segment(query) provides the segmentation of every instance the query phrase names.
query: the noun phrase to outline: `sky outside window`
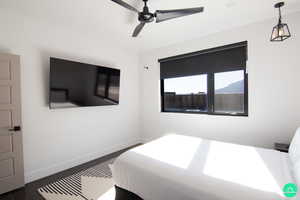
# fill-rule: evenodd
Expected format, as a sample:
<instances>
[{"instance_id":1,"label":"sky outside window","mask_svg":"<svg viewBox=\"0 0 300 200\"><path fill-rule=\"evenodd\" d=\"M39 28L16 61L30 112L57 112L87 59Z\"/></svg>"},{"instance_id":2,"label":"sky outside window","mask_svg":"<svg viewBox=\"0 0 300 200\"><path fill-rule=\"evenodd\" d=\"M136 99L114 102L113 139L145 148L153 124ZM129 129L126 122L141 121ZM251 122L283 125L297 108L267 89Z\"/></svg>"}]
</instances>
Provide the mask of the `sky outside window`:
<instances>
[{"instance_id":1,"label":"sky outside window","mask_svg":"<svg viewBox=\"0 0 300 200\"><path fill-rule=\"evenodd\" d=\"M226 72L219 73L215 73L215 90L216 90L227 87L228 86L233 83L244 80L244 71L242 70L238 71Z\"/></svg>"},{"instance_id":2,"label":"sky outside window","mask_svg":"<svg viewBox=\"0 0 300 200\"><path fill-rule=\"evenodd\" d=\"M177 94L196 94L200 92L207 93L207 76L208 75L205 74L201 75L197 75L184 77L174 78L165 79L164 82L164 88L165 92L174 92ZM236 71L219 73L215 73L215 90L221 89L226 87L233 83L244 80L244 72L245 71L241 70L240 71Z\"/></svg>"},{"instance_id":3,"label":"sky outside window","mask_svg":"<svg viewBox=\"0 0 300 200\"><path fill-rule=\"evenodd\" d=\"M208 93L207 92L207 76L206 74L204 75L199 75L184 77L177 78L173 78L165 79L164 82L164 88L165 92L174 92L177 94L192 94L190 93L196 94L200 92Z\"/></svg>"}]
</instances>

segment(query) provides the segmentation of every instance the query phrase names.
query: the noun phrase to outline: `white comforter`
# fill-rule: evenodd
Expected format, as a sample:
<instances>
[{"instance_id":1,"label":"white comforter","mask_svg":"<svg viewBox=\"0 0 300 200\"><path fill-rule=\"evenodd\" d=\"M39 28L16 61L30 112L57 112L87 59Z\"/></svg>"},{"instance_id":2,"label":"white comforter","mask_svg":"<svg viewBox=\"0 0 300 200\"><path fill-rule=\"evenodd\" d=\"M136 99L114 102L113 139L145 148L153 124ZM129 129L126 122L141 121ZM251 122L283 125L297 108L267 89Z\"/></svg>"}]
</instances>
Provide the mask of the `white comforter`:
<instances>
[{"instance_id":1,"label":"white comforter","mask_svg":"<svg viewBox=\"0 0 300 200\"><path fill-rule=\"evenodd\" d=\"M179 135L169 135L133 149L121 155L114 163L112 167L113 177L116 185L135 193L145 200L281 200L285 199L283 194L282 189L285 184L293 182L290 170L288 155L277 151L214 141L204 140L199 138Z\"/></svg>"}]
</instances>

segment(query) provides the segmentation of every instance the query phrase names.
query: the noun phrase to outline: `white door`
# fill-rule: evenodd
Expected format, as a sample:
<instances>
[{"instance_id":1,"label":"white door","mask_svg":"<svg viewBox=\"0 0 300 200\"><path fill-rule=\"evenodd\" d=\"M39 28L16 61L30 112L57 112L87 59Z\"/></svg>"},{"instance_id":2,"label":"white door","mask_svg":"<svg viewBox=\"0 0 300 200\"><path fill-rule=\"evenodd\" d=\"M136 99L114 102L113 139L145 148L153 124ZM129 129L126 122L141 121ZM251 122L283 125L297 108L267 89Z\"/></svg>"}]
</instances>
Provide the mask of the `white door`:
<instances>
[{"instance_id":1,"label":"white door","mask_svg":"<svg viewBox=\"0 0 300 200\"><path fill-rule=\"evenodd\" d=\"M20 61L19 56L6 54L0 54L0 194L25 186L24 185L23 153L22 143L21 120L20 78Z\"/></svg>"}]
</instances>

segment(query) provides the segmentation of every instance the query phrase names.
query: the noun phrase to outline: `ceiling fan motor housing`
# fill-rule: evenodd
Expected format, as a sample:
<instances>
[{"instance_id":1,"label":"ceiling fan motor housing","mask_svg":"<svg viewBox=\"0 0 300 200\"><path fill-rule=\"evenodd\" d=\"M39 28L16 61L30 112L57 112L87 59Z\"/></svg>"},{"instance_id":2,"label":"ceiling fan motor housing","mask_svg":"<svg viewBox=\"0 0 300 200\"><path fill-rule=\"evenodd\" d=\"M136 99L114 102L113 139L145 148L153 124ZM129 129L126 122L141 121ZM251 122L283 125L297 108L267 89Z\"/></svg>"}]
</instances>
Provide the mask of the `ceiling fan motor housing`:
<instances>
[{"instance_id":1,"label":"ceiling fan motor housing","mask_svg":"<svg viewBox=\"0 0 300 200\"><path fill-rule=\"evenodd\" d=\"M140 22L149 23L154 21L154 14L150 13L146 13L143 12L139 13L139 17L138 19Z\"/></svg>"},{"instance_id":2,"label":"ceiling fan motor housing","mask_svg":"<svg viewBox=\"0 0 300 200\"><path fill-rule=\"evenodd\" d=\"M138 19L140 22L149 23L154 21L154 16L155 18L154 14L150 13L149 9L146 3L147 3L147 1L143 1L145 2L145 5L142 12L139 13L139 15Z\"/></svg>"}]
</instances>

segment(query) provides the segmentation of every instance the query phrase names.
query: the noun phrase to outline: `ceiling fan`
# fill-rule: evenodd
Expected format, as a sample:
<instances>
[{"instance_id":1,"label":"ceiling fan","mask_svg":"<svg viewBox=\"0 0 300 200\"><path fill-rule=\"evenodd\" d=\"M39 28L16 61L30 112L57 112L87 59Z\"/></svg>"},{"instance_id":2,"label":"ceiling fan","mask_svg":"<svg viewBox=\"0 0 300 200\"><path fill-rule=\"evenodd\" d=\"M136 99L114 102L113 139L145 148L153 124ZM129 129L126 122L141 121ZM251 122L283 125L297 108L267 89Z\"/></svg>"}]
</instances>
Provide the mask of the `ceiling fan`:
<instances>
[{"instance_id":1,"label":"ceiling fan","mask_svg":"<svg viewBox=\"0 0 300 200\"><path fill-rule=\"evenodd\" d=\"M135 8L127 3L121 0L111 0L114 2L118 4L127 9L137 13L138 15L138 19L140 23L135 29L133 33L132 37L137 37L141 31L144 27L146 23L150 23L154 21L154 17L156 19L156 23L159 23L168 20L176 18L190 15L202 12L204 11L204 7L189 8L185 9L169 10L158 10L154 13L151 13L147 5L148 0L143 0L144 2L143 12L140 12Z\"/></svg>"}]
</instances>

